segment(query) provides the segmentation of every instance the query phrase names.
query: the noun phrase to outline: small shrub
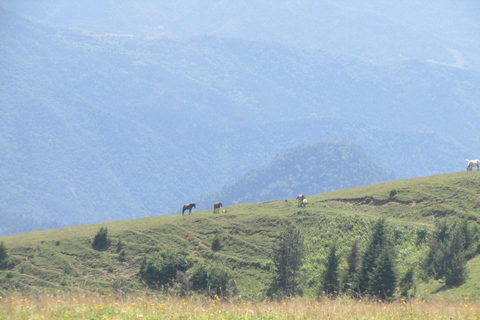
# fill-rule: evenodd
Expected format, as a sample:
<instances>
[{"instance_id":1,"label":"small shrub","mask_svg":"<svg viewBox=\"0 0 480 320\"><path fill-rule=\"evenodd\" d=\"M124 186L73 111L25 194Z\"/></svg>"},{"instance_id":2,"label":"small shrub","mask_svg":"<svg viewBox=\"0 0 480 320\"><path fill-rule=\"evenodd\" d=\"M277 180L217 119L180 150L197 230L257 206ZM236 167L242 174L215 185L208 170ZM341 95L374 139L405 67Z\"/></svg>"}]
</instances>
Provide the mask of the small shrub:
<instances>
[{"instance_id":1,"label":"small shrub","mask_svg":"<svg viewBox=\"0 0 480 320\"><path fill-rule=\"evenodd\" d=\"M220 238L218 234L216 234L213 238L211 247L212 251L219 251L221 248L222 247Z\"/></svg>"},{"instance_id":2,"label":"small shrub","mask_svg":"<svg viewBox=\"0 0 480 320\"><path fill-rule=\"evenodd\" d=\"M0 243L0 270L4 270L10 268L14 266L14 263L8 252L8 251L3 241L1 242Z\"/></svg>"},{"instance_id":3,"label":"small shrub","mask_svg":"<svg viewBox=\"0 0 480 320\"><path fill-rule=\"evenodd\" d=\"M126 254L125 250L121 250L118 257L118 260L122 262L125 262L127 258L126 259Z\"/></svg>"},{"instance_id":4,"label":"small shrub","mask_svg":"<svg viewBox=\"0 0 480 320\"><path fill-rule=\"evenodd\" d=\"M55 245L58 246L62 243L60 241L56 241Z\"/></svg>"},{"instance_id":5,"label":"small shrub","mask_svg":"<svg viewBox=\"0 0 480 320\"><path fill-rule=\"evenodd\" d=\"M206 290L208 286L207 272L206 267L202 264L196 264L194 267L189 270L188 271L188 278L192 285L192 289L197 292Z\"/></svg>"},{"instance_id":6,"label":"small shrub","mask_svg":"<svg viewBox=\"0 0 480 320\"><path fill-rule=\"evenodd\" d=\"M162 250L160 254L145 258L140 268L140 275L142 278L150 287L159 289L173 283L176 277L178 271L186 271L193 263L189 257L184 253L174 252L170 250Z\"/></svg>"},{"instance_id":7,"label":"small shrub","mask_svg":"<svg viewBox=\"0 0 480 320\"><path fill-rule=\"evenodd\" d=\"M390 191L389 197L392 198L396 196L397 192L397 190L393 189Z\"/></svg>"},{"instance_id":8,"label":"small shrub","mask_svg":"<svg viewBox=\"0 0 480 320\"><path fill-rule=\"evenodd\" d=\"M63 273L66 275L68 275L72 273L73 269L70 265L66 263L63 268Z\"/></svg>"},{"instance_id":9,"label":"small shrub","mask_svg":"<svg viewBox=\"0 0 480 320\"><path fill-rule=\"evenodd\" d=\"M417 246L425 242L427 237L428 232L427 229L423 228L418 228L416 231L416 236L417 236L416 240L416 244Z\"/></svg>"},{"instance_id":10,"label":"small shrub","mask_svg":"<svg viewBox=\"0 0 480 320\"><path fill-rule=\"evenodd\" d=\"M108 238L108 229L105 227L101 227L97 234L95 236L93 240L92 247L95 249L100 250L104 250L108 248L110 244L110 240Z\"/></svg>"},{"instance_id":11,"label":"small shrub","mask_svg":"<svg viewBox=\"0 0 480 320\"><path fill-rule=\"evenodd\" d=\"M230 269L218 263L213 263L209 265L203 264L197 264L187 272L187 276L192 289L197 292L202 292L212 297L219 296L224 296L235 295L237 291L236 283L233 279Z\"/></svg>"},{"instance_id":12,"label":"small shrub","mask_svg":"<svg viewBox=\"0 0 480 320\"><path fill-rule=\"evenodd\" d=\"M60 285L63 286L67 286L68 284L67 280L64 278L60 281Z\"/></svg>"},{"instance_id":13,"label":"small shrub","mask_svg":"<svg viewBox=\"0 0 480 320\"><path fill-rule=\"evenodd\" d=\"M415 295L416 287L415 289L414 276L414 270L413 268L409 268L403 278L401 278L399 286L400 292L401 297L409 298Z\"/></svg>"},{"instance_id":14,"label":"small shrub","mask_svg":"<svg viewBox=\"0 0 480 320\"><path fill-rule=\"evenodd\" d=\"M116 252L118 253L121 252L124 247L124 245L122 241L120 240L122 239L120 239L117 244Z\"/></svg>"}]
</instances>

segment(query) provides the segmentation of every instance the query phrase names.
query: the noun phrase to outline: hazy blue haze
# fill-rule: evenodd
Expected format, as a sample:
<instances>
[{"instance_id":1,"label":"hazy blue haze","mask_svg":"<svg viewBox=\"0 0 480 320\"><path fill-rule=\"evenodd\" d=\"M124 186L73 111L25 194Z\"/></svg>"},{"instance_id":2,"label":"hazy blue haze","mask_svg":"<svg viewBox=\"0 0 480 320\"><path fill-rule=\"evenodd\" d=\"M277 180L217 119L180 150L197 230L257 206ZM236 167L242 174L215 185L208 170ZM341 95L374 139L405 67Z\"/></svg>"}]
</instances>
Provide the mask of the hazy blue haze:
<instances>
[{"instance_id":1,"label":"hazy blue haze","mask_svg":"<svg viewBox=\"0 0 480 320\"><path fill-rule=\"evenodd\" d=\"M292 1L258 1L254 7L245 2L199 1L192 3L177 1L108 2L78 1L0 1L0 222L8 226L0 229L0 233L21 232L11 216L18 216L39 228L140 217L178 212L183 204L218 190L293 148L327 140L351 142L400 179L463 170L466 158L479 158L480 115L479 10L475 1L398 2L378 1L311 1L298 5ZM284 194L271 194L272 198L283 198ZM278 171L271 181L283 176Z\"/></svg>"}]
</instances>

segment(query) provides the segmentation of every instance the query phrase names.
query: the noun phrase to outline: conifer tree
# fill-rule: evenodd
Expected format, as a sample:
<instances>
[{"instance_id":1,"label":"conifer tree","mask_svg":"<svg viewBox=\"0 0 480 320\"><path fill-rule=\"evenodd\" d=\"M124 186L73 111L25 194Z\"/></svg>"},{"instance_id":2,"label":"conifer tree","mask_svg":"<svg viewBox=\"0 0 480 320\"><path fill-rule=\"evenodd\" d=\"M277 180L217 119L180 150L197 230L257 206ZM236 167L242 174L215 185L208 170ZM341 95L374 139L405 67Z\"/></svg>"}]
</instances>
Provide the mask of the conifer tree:
<instances>
[{"instance_id":1,"label":"conifer tree","mask_svg":"<svg viewBox=\"0 0 480 320\"><path fill-rule=\"evenodd\" d=\"M446 287L452 287L461 285L468 276L466 253L469 248L467 243L472 242L469 228L467 222L455 222L449 225L444 218L436 224L436 229L434 233L434 237L430 245L429 251L423 265L424 269L427 270L427 275L432 276L436 279L444 279Z\"/></svg>"},{"instance_id":2,"label":"conifer tree","mask_svg":"<svg viewBox=\"0 0 480 320\"><path fill-rule=\"evenodd\" d=\"M454 287L459 286L464 283L467 277L468 271L466 265L465 253L463 249L465 245L465 237L463 233L464 229L460 226L455 228L447 245L446 252L445 257L446 255L445 280L445 285L448 287Z\"/></svg>"},{"instance_id":3,"label":"conifer tree","mask_svg":"<svg viewBox=\"0 0 480 320\"><path fill-rule=\"evenodd\" d=\"M101 227L97 234L95 236L93 240L92 245L93 248L98 250L102 250L106 249L110 245L110 241L108 238L108 231L107 227Z\"/></svg>"},{"instance_id":4,"label":"conifer tree","mask_svg":"<svg viewBox=\"0 0 480 320\"><path fill-rule=\"evenodd\" d=\"M395 291L396 283L397 279L396 277L394 263L390 246L383 246L381 251L375 263L372 274L370 276L368 292L372 295L381 299L386 299L392 297Z\"/></svg>"},{"instance_id":5,"label":"conifer tree","mask_svg":"<svg viewBox=\"0 0 480 320\"><path fill-rule=\"evenodd\" d=\"M8 267L9 263L9 255L6 247L3 241L1 242L0 243L0 269L5 269Z\"/></svg>"},{"instance_id":6,"label":"conifer tree","mask_svg":"<svg viewBox=\"0 0 480 320\"><path fill-rule=\"evenodd\" d=\"M298 289L298 275L300 268L303 264L304 252L304 241L300 231L293 227L289 227L284 231L283 231L278 242L273 249L272 256L275 268L275 275L274 280L269 290L269 294L278 293L283 294L288 296L292 296L296 294Z\"/></svg>"},{"instance_id":7,"label":"conifer tree","mask_svg":"<svg viewBox=\"0 0 480 320\"><path fill-rule=\"evenodd\" d=\"M366 293L370 286L370 279L376 265L376 262L379 256L386 241L386 221L382 218L377 221L373 228L371 238L367 248L363 256L362 263L359 274L358 285L358 289L360 293Z\"/></svg>"},{"instance_id":8,"label":"conifer tree","mask_svg":"<svg viewBox=\"0 0 480 320\"><path fill-rule=\"evenodd\" d=\"M348 291L352 289L357 287L357 281L356 277L357 277L358 268L360 257L360 252L357 239L352 244L350 251L346 255L347 268L345 270L342 277L342 285L343 291Z\"/></svg>"},{"instance_id":9,"label":"conifer tree","mask_svg":"<svg viewBox=\"0 0 480 320\"><path fill-rule=\"evenodd\" d=\"M332 245L330 249L328 257L326 263L326 269L322 277L321 291L328 295L337 295L339 291L339 284L338 273L339 259L336 254L336 249L337 251L336 245Z\"/></svg>"}]
</instances>

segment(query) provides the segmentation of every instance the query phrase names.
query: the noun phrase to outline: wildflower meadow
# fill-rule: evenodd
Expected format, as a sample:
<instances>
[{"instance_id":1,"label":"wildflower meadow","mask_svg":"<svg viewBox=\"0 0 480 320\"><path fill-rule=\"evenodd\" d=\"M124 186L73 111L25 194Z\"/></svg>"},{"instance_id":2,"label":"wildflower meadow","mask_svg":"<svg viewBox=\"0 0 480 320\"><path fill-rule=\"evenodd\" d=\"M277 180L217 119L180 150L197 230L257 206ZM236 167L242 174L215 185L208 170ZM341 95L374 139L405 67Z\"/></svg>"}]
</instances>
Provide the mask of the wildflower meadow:
<instances>
[{"instance_id":1,"label":"wildflower meadow","mask_svg":"<svg viewBox=\"0 0 480 320\"><path fill-rule=\"evenodd\" d=\"M115 294L98 295L94 294L79 295L59 294L40 294L29 297L13 294L0 297L0 319L120 319L124 320L129 319L480 319L480 303L466 300L458 301L446 301L442 300L432 301L419 300L407 301L403 299L391 302L345 298L330 299L326 298L310 299L304 298L273 301L268 300L259 302L236 300L227 300L216 297L212 299L202 297L142 296L134 297Z\"/></svg>"}]
</instances>

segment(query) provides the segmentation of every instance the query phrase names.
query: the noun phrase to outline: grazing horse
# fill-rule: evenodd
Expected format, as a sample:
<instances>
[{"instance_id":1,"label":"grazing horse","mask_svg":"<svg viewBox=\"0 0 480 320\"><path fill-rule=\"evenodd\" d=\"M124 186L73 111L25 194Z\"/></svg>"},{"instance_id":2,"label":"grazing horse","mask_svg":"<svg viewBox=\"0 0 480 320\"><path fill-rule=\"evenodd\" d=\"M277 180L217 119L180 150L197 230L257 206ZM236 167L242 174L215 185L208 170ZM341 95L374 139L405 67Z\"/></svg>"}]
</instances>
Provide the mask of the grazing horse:
<instances>
[{"instance_id":1,"label":"grazing horse","mask_svg":"<svg viewBox=\"0 0 480 320\"><path fill-rule=\"evenodd\" d=\"M477 160L470 160L466 159L466 160L468 163L466 169L468 171L472 171L473 167L477 166L477 170L479 170L480 164L480 160L476 159Z\"/></svg>"},{"instance_id":2,"label":"grazing horse","mask_svg":"<svg viewBox=\"0 0 480 320\"><path fill-rule=\"evenodd\" d=\"M222 206L222 202L215 202L214 205L214 213L215 213L219 212L219 208L223 207Z\"/></svg>"},{"instance_id":3,"label":"grazing horse","mask_svg":"<svg viewBox=\"0 0 480 320\"><path fill-rule=\"evenodd\" d=\"M300 207L302 206L303 201L306 197L302 194L298 194L300 195L296 198L298 201L298 202L297 206Z\"/></svg>"},{"instance_id":4,"label":"grazing horse","mask_svg":"<svg viewBox=\"0 0 480 320\"><path fill-rule=\"evenodd\" d=\"M196 208L196 204L195 203L191 203L189 204L185 204L183 207L182 211L182 215L184 215L184 213L187 209L189 212L189 214L191 214L192 208Z\"/></svg>"}]
</instances>

